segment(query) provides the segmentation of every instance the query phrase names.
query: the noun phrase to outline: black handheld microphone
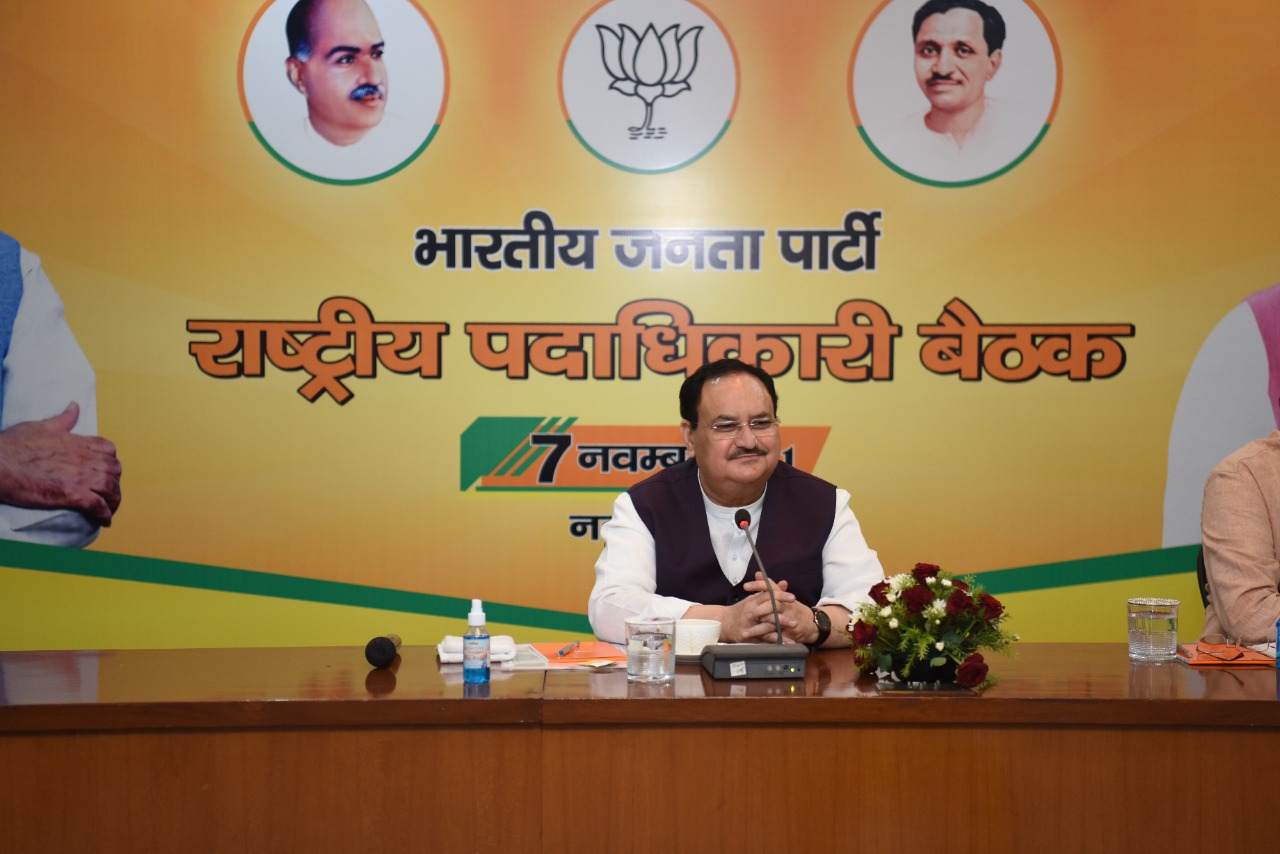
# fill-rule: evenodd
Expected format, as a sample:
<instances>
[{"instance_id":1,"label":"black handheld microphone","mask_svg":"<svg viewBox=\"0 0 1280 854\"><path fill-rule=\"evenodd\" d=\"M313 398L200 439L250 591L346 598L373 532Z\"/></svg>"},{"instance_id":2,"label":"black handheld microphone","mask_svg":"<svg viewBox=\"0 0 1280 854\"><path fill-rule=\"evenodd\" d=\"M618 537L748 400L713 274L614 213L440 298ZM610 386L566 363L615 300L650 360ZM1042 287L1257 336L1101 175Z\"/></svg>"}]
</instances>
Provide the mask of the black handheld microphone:
<instances>
[{"instance_id":1,"label":"black handheld microphone","mask_svg":"<svg viewBox=\"0 0 1280 854\"><path fill-rule=\"evenodd\" d=\"M376 668L382 669L392 664L398 654L398 650L401 645L401 638L397 635L392 634L385 636L376 637L369 641L365 649L365 656L369 664Z\"/></svg>"}]
</instances>

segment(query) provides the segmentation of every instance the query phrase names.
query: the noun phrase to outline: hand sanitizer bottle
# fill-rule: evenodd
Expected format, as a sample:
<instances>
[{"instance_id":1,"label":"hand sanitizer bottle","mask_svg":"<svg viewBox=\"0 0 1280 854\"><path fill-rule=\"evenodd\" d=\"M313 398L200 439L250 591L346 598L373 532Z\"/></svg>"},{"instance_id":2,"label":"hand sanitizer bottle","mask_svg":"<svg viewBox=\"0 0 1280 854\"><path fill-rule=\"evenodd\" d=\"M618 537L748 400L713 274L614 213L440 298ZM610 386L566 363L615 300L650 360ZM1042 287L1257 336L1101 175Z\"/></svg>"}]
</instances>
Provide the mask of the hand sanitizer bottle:
<instances>
[{"instance_id":1,"label":"hand sanitizer bottle","mask_svg":"<svg viewBox=\"0 0 1280 854\"><path fill-rule=\"evenodd\" d=\"M480 599L472 599L471 611L468 616L468 630L463 638L463 660L464 683L487 683L490 679L490 637L485 626L485 616Z\"/></svg>"}]
</instances>

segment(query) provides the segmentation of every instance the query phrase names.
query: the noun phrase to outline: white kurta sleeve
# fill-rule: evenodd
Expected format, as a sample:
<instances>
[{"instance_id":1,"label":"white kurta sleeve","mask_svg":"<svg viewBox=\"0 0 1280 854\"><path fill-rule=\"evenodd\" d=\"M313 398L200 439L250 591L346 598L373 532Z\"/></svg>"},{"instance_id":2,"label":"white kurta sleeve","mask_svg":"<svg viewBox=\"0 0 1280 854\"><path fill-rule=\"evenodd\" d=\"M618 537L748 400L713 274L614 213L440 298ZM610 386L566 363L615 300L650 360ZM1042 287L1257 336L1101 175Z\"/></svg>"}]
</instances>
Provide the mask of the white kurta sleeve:
<instances>
[{"instance_id":1,"label":"white kurta sleeve","mask_svg":"<svg viewBox=\"0 0 1280 854\"><path fill-rule=\"evenodd\" d=\"M97 434L95 379L93 370L65 320L63 304L35 254L22 250L20 256L23 275L23 293L13 328L9 349L3 361L4 383L3 407L0 411L0 429L57 415L72 401L80 406L80 416L72 432L82 435ZM0 504L0 538L80 548L95 540L99 527L77 511L24 508Z\"/></svg>"},{"instance_id":2,"label":"white kurta sleeve","mask_svg":"<svg viewBox=\"0 0 1280 854\"><path fill-rule=\"evenodd\" d=\"M885 576L876 552L869 547L863 535L859 524L849 505L850 495L846 490L836 488L836 509L832 529L823 550L824 578L822 597L818 604L838 604L852 611L858 604L869 601L868 590Z\"/></svg>"},{"instance_id":3,"label":"white kurta sleeve","mask_svg":"<svg viewBox=\"0 0 1280 854\"><path fill-rule=\"evenodd\" d=\"M601 529L604 546L595 566L596 581L588 602L588 616L594 632L602 640L618 643L624 641L624 620L634 616L660 616L678 620L695 603L684 599L656 595L656 563L654 539L635 509L628 493L624 493L615 500L612 517Z\"/></svg>"}]
</instances>

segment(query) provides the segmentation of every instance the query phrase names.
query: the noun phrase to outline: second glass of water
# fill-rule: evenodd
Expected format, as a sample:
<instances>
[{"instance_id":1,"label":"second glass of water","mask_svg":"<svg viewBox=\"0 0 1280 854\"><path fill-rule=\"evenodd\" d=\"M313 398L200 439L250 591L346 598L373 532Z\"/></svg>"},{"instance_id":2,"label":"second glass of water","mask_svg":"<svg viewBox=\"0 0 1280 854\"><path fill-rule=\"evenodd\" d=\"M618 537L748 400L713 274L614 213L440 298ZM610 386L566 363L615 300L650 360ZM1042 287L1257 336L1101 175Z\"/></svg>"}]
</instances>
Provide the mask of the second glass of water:
<instances>
[{"instance_id":1,"label":"second glass of water","mask_svg":"<svg viewBox=\"0 0 1280 854\"><path fill-rule=\"evenodd\" d=\"M1128 604L1129 659L1139 661L1163 661L1175 659L1177 651L1177 626L1179 601L1175 599L1153 598L1130 598Z\"/></svg>"}]
</instances>

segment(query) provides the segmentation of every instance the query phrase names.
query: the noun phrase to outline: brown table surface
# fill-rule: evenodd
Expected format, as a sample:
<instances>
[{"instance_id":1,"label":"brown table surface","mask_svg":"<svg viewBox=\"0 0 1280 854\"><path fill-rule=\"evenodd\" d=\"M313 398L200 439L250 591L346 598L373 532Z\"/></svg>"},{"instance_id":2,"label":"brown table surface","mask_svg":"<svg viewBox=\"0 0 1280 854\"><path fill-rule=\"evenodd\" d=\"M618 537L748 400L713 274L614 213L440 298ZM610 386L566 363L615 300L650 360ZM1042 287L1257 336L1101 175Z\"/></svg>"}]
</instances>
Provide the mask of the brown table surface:
<instances>
[{"instance_id":1,"label":"brown table surface","mask_svg":"<svg viewBox=\"0 0 1280 854\"><path fill-rule=\"evenodd\" d=\"M492 681L470 696L463 683L460 665L441 666L432 647L406 647L391 668L376 671L366 663L362 646L279 648L0 652L0 731L87 729L381 725L538 724L544 675L541 671L494 672Z\"/></svg>"},{"instance_id":2,"label":"brown table surface","mask_svg":"<svg viewBox=\"0 0 1280 854\"><path fill-rule=\"evenodd\" d=\"M878 722L1037 723L1142 725L1280 726L1276 667L1193 669L1180 664L1130 663L1123 644L1020 644L1013 656L988 656L998 684L984 692L888 690L857 674L849 651L828 651L810 656L804 680L712 680L697 664L680 664L675 682L657 686L628 683L624 672L495 671L484 691L467 693L458 666L439 666L432 647L406 647L393 669L371 670L357 647L0 652L0 732L82 729L390 725L641 723L769 723Z\"/></svg>"},{"instance_id":3,"label":"brown table surface","mask_svg":"<svg viewBox=\"0 0 1280 854\"><path fill-rule=\"evenodd\" d=\"M1276 667L1194 669L1179 663L1132 663L1125 644L1090 643L1072 644L1026 643L1017 645L1013 657L996 654L985 656L999 682L979 695L969 691L920 691L884 688L869 677L859 678L849 651L830 651L809 657L804 680L714 680L697 665L680 665L674 682L658 686L628 683L624 673L549 672L544 690L543 721L548 724L661 721L674 723L783 721L801 723L849 722L922 723L944 720L951 723L1035 723L1140 725L1280 726ZM650 702L627 702L641 697Z\"/></svg>"}]
</instances>

